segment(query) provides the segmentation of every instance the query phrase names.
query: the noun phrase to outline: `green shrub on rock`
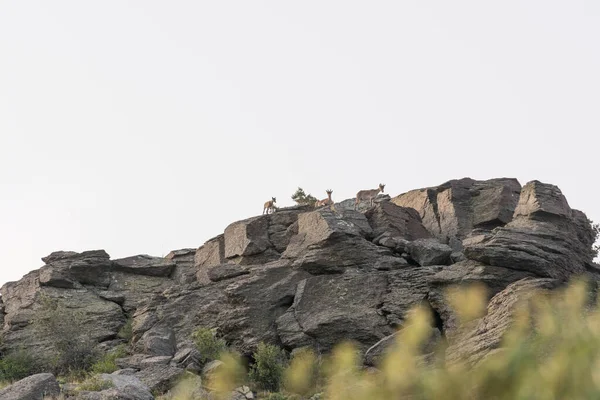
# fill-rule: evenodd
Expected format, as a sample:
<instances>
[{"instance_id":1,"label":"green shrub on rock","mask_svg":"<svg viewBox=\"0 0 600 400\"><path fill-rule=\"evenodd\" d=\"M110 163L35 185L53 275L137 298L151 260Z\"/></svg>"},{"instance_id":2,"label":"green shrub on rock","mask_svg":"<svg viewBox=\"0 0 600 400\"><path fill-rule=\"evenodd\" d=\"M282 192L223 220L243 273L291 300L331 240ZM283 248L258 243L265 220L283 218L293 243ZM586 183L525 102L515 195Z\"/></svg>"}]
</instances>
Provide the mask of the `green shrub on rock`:
<instances>
[{"instance_id":1,"label":"green shrub on rock","mask_svg":"<svg viewBox=\"0 0 600 400\"><path fill-rule=\"evenodd\" d=\"M17 350L17 351L9 353L0 360L0 381L14 381L22 379L28 376L39 372L39 368L35 358L32 354L24 350Z\"/></svg>"},{"instance_id":2,"label":"green shrub on rock","mask_svg":"<svg viewBox=\"0 0 600 400\"><path fill-rule=\"evenodd\" d=\"M199 328L192 334L192 338L200 354L200 362L204 364L210 361L218 359L223 352L227 349L226 343L222 338L217 338L215 333L213 330L206 328Z\"/></svg>"},{"instance_id":3,"label":"green shrub on rock","mask_svg":"<svg viewBox=\"0 0 600 400\"><path fill-rule=\"evenodd\" d=\"M255 362L250 371L250 378L256 383L259 388L273 392L277 392L280 388L286 364L286 360L285 353L279 347L272 345L260 343L254 355Z\"/></svg>"},{"instance_id":4,"label":"green shrub on rock","mask_svg":"<svg viewBox=\"0 0 600 400\"><path fill-rule=\"evenodd\" d=\"M79 385L77 389L79 391L91 391L93 392L105 390L114 387L114 384L110 381L102 379L99 375L95 375L88 378Z\"/></svg>"},{"instance_id":5,"label":"green shrub on rock","mask_svg":"<svg viewBox=\"0 0 600 400\"><path fill-rule=\"evenodd\" d=\"M111 373L119 369L116 363L116 359L128 356L127 355L126 345L120 345L108 352L102 357L93 364L90 370L95 373Z\"/></svg>"}]
</instances>

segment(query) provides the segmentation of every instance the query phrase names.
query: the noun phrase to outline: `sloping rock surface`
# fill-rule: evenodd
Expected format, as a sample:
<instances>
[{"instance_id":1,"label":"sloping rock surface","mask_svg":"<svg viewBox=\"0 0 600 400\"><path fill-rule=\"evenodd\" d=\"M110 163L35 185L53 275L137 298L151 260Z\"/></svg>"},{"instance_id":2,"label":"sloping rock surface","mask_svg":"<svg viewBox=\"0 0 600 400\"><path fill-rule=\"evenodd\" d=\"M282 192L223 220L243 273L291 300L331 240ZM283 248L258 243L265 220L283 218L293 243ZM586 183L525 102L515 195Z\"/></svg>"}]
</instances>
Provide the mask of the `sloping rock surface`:
<instances>
[{"instance_id":1,"label":"sloping rock surface","mask_svg":"<svg viewBox=\"0 0 600 400\"><path fill-rule=\"evenodd\" d=\"M579 274L600 278L600 268L592 262L594 234L584 213L571 209L558 187L534 181L522 186L514 179L505 178L482 181L465 178L429 188L416 190L394 197L378 196L373 207L363 203L356 212L352 199L318 209L303 207L280 208L274 213L231 223L224 232L195 249L174 250L165 259L143 255L113 260L101 249L82 253L56 252L44 258L45 266L1 287L0 318L6 352L23 347L43 355L53 344L36 332L33 322L39 315L43 299L49 297L83 313L90 336L104 351L119 344L118 332L131 317L135 354L116 361L122 368L128 368L151 389L162 390L186 370L201 371L200 356L191 342L191 335L197 328L215 328L218 336L248 357L261 341L276 344L290 351L308 345L325 352L341 341L354 340L363 351L372 348L369 358L373 364L414 306L425 305L431 310L434 322L432 329L449 342L448 360L463 358L475 363L498 346L511 317L510 309L533 289L553 287ZM479 283L487 286L490 300L486 316L467 327L460 326L444 295L449 286Z\"/></svg>"},{"instance_id":2,"label":"sloping rock surface","mask_svg":"<svg viewBox=\"0 0 600 400\"><path fill-rule=\"evenodd\" d=\"M43 373L30 376L8 386L0 390L0 399L7 400L37 400L42 399L46 396L58 396L60 393L60 387L55 377L49 373Z\"/></svg>"}]
</instances>

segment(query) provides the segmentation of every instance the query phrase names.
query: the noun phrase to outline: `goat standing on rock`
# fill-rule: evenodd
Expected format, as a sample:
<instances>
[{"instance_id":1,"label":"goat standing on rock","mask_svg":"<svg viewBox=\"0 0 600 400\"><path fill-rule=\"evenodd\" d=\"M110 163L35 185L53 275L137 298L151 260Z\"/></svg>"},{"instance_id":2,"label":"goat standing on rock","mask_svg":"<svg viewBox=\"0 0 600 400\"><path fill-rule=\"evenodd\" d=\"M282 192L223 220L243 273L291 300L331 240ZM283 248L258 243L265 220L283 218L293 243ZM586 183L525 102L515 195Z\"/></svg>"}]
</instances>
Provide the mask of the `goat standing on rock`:
<instances>
[{"instance_id":1,"label":"goat standing on rock","mask_svg":"<svg viewBox=\"0 0 600 400\"><path fill-rule=\"evenodd\" d=\"M265 212L266 212L268 215L270 210L272 214L274 212L276 207L275 208L276 198L274 197L271 198L273 199L264 203L263 214L264 216Z\"/></svg>"},{"instance_id":2,"label":"goat standing on rock","mask_svg":"<svg viewBox=\"0 0 600 400\"><path fill-rule=\"evenodd\" d=\"M315 204L315 207L327 206L328 205L333 205L333 201L331 197L333 190L329 189L330 190L326 190L326 192L328 196L328 198L322 200L318 200Z\"/></svg>"},{"instance_id":3,"label":"goat standing on rock","mask_svg":"<svg viewBox=\"0 0 600 400\"><path fill-rule=\"evenodd\" d=\"M358 206L361 201L369 201L371 207L373 206L373 202L374 198L376 198L379 193L380 192L384 193L384 190L385 184L379 184L379 185L378 189L366 190L362 190L357 193L356 196L354 208L356 210Z\"/></svg>"}]
</instances>

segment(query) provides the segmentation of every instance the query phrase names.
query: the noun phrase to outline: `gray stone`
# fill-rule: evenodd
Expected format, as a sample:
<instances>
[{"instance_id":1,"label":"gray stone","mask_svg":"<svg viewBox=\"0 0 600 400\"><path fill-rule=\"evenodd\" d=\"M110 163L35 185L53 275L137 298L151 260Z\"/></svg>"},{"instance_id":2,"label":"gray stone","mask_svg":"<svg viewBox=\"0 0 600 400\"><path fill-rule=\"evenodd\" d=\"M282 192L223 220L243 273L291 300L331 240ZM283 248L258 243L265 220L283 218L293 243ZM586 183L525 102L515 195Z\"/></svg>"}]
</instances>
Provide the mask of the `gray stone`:
<instances>
[{"instance_id":1,"label":"gray stone","mask_svg":"<svg viewBox=\"0 0 600 400\"><path fill-rule=\"evenodd\" d=\"M163 326L156 326L144 333L141 339L141 343L145 353L154 356L167 356L171 357L175 354L176 348L176 338L173 329Z\"/></svg>"},{"instance_id":2,"label":"gray stone","mask_svg":"<svg viewBox=\"0 0 600 400\"><path fill-rule=\"evenodd\" d=\"M196 275L198 282L203 283L209 283L210 281L207 274L208 269L225 263L224 235L220 235L208 241L195 252L194 264L197 272Z\"/></svg>"},{"instance_id":3,"label":"gray stone","mask_svg":"<svg viewBox=\"0 0 600 400\"><path fill-rule=\"evenodd\" d=\"M221 368L222 368L224 364L222 361L218 360L214 360L209 362L204 366L202 370L202 374L205 376L209 376L215 373Z\"/></svg>"},{"instance_id":4,"label":"gray stone","mask_svg":"<svg viewBox=\"0 0 600 400\"><path fill-rule=\"evenodd\" d=\"M224 280L231 279L243 275L249 274L250 272L248 268L244 266L236 264L224 264L208 269L207 274L210 281L214 282L218 282Z\"/></svg>"},{"instance_id":5,"label":"gray stone","mask_svg":"<svg viewBox=\"0 0 600 400\"><path fill-rule=\"evenodd\" d=\"M139 371L133 368L125 368L116 371L111 374L116 375L135 375L136 372Z\"/></svg>"},{"instance_id":6,"label":"gray stone","mask_svg":"<svg viewBox=\"0 0 600 400\"><path fill-rule=\"evenodd\" d=\"M391 255L391 251L375 245L364 238L365 230L357 223L350 222L342 218L342 214L331 212L327 208L302 214L298 218L298 234L292 238L288 247L282 257L294 259L292 266L303 269L314 275L343 273L347 268L374 268L376 261L380 256ZM362 215L353 211L347 211L353 215Z\"/></svg>"},{"instance_id":7,"label":"gray stone","mask_svg":"<svg viewBox=\"0 0 600 400\"><path fill-rule=\"evenodd\" d=\"M47 286L52 286L60 288L75 288L77 283L97 286L102 287L107 287L110 283L110 272L112 265L108 254L103 250L96 250L79 253L71 252L55 252L42 259L47 265L40 270L40 285Z\"/></svg>"},{"instance_id":8,"label":"gray stone","mask_svg":"<svg viewBox=\"0 0 600 400\"><path fill-rule=\"evenodd\" d=\"M170 277L179 284L188 284L193 283L196 279L195 257L196 249L182 249L171 251L165 258L174 262L176 267Z\"/></svg>"},{"instance_id":9,"label":"gray stone","mask_svg":"<svg viewBox=\"0 0 600 400\"><path fill-rule=\"evenodd\" d=\"M540 277L548 277L565 280L576 274L586 274L593 262L593 254L590 250L594 240L594 234L585 214L576 210L571 210L559 189L555 186L533 181L524 186L513 220L505 226L497 228L487 234L481 234L465 239L465 256L470 259L491 265L531 272Z\"/></svg>"},{"instance_id":10,"label":"gray stone","mask_svg":"<svg viewBox=\"0 0 600 400\"><path fill-rule=\"evenodd\" d=\"M172 358L171 356L153 356L155 357L151 357L143 359L140 363L140 368L143 369L158 365L168 365Z\"/></svg>"},{"instance_id":11,"label":"gray stone","mask_svg":"<svg viewBox=\"0 0 600 400\"><path fill-rule=\"evenodd\" d=\"M269 216L259 216L231 224L225 229L224 238L224 252L225 258L230 259L239 256L250 256L262 253L271 246L268 235Z\"/></svg>"},{"instance_id":12,"label":"gray stone","mask_svg":"<svg viewBox=\"0 0 600 400\"><path fill-rule=\"evenodd\" d=\"M51 338L41 335L32 322L37 318L41 318L46 309L44 306L46 298L54 300L62 307L80 315L77 320L85 327L85 331L72 333L84 336L93 342L101 342L116 337L118 331L125 322L125 317L119 305L98 297L94 290L82 287L75 290L41 285L39 281L39 269L28 274L19 281L6 283L1 289L2 297L5 307L3 338L3 344L7 352L22 348L35 353L41 359L53 356L53 345Z\"/></svg>"},{"instance_id":13,"label":"gray stone","mask_svg":"<svg viewBox=\"0 0 600 400\"><path fill-rule=\"evenodd\" d=\"M394 204L405 207L414 208L420 214L423 224L429 232L444 242L449 242L454 238L462 239L468 235L472 229L479 227L492 228L502 226L511 221L518 200L521 187L517 179L504 178L482 181L478 181L468 178L453 180L436 187L415 190L399 195L391 200ZM459 240L452 243L460 244Z\"/></svg>"},{"instance_id":14,"label":"gray stone","mask_svg":"<svg viewBox=\"0 0 600 400\"><path fill-rule=\"evenodd\" d=\"M138 275L145 275L159 277L169 277L174 271L176 264L170 259L148 256L150 255L138 255L135 256L114 260L114 264L113 269L116 271L125 272Z\"/></svg>"},{"instance_id":15,"label":"gray stone","mask_svg":"<svg viewBox=\"0 0 600 400\"><path fill-rule=\"evenodd\" d=\"M199 352L193 344L189 344L189 345L178 350L175 355L171 361L171 364L178 367L187 369L190 365L194 371L200 363L201 356Z\"/></svg>"},{"instance_id":16,"label":"gray stone","mask_svg":"<svg viewBox=\"0 0 600 400\"><path fill-rule=\"evenodd\" d=\"M154 393L163 393L174 386L175 382L184 374L184 369L163 365L157 365L139 371L135 376L140 380Z\"/></svg>"},{"instance_id":17,"label":"gray stone","mask_svg":"<svg viewBox=\"0 0 600 400\"><path fill-rule=\"evenodd\" d=\"M495 295L488 304L486 315L474 323L472 328L468 329L452 341L446 352L446 359L448 363L464 362L475 364L501 346L503 336L512 323L516 305L530 298L538 292L554 289L558 286L559 282L552 279L535 279L527 278L511 284L504 290Z\"/></svg>"},{"instance_id":18,"label":"gray stone","mask_svg":"<svg viewBox=\"0 0 600 400\"><path fill-rule=\"evenodd\" d=\"M353 340L362 345L366 343L374 343L392 333L392 329L388 326L386 318L377 312L377 306L383 302L383 297L387 290L388 285L386 276L382 274L344 274L338 278L327 276L315 276L307 279L299 284L293 304L287 312L288 316L277 320L278 332L289 332L280 336L284 345L291 348L300 347L307 344L305 338L300 333L312 338L312 344L320 350L327 351L342 340ZM292 314L302 332L292 333L293 321ZM293 341L300 336L300 342Z\"/></svg>"},{"instance_id":19,"label":"gray stone","mask_svg":"<svg viewBox=\"0 0 600 400\"><path fill-rule=\"evenodd\" d=\"M410 242L406 247L411 258L421 266L440 265L450 264L450 257L452 253L450 246L440 243L435 239L421 239Z\"/></svg>"},{"instance_id":20,"label":"gray stone","mask_svg":"<svg viewBox=\"0 0 600 400\"><path fill-rule=\"evenodd\" d=\"M116 359L115 362L118 367L122 369L129 369L140 370L141 368L142 361L149 356L145 354L134 354L134 355L126 357Z\"/></svg>"},{"instance_id":21,"label":"gray stone","mask_svg":"<svg viewBox=\"0 0 600 400\"><path fill-rule=\"evenodd\" d=\"M381 202L374 207L368 210L365 215L369 223L373 228L373 235L378 236L385 233L392 237L402 238L410 241L423 238L429 238L432 236L423 225L419 214L414 208L401 207L391 202Z\"/></svg>"},{"instance_id":22,"label":"gray stone","mask_svg":"<svg viewBox=\"0 0 600 400\"><path fill-rule=\"evenodd\" d=\"M247 386L242 386L233 390L231 394L230 400L248 400L253 399L255 398L253 393L249 387Z\"/></svg>"},{"instance_id":23,"label":"gray stone","mask_svg":"<svg viewBox=\"0 0 600 400\"><path fill-rule=\"evenodd\" d=\"M154 398L149 387L145 384L136 376L128 374L120 374L115 373L111 374L103 374L99 375L102 380L110 382L114 387L98 392L100 397L96 398L103 400L153 400Z\"/></svg>"},{"instance_id":24,"label":"gray stone","mask_svg":"<svg viewBox=\"0 0 600 400\"><path fill-rule=\"evenodd\" d=\"M60 387L54 375L47 373L33 375L18 381L0 390L0 398L4 400L39 400L47 396L58 396L60 393Z\"/></svg>"}]
</instances>

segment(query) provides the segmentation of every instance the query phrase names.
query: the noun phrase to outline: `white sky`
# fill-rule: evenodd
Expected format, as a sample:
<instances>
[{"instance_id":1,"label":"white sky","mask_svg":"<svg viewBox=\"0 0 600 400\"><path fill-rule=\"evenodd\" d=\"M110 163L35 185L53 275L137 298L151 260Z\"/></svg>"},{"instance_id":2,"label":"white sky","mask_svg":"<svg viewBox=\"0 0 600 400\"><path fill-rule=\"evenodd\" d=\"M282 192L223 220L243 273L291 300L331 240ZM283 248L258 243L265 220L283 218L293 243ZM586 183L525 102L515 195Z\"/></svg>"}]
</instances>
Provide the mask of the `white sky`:
<instances>
[{"instance_id":1,"label":"white sky","mask_svg":"<svg viewBox=\"0 0 600 400\"><path fill-rule=\"evenodd\" d=\"M261 213L263 202L276 195L279 206L292 205L291 194L299 186L323 199L327 188L332 188L334 200L353 197L358 189L374 188L382 181L391 195L465 176L474 178L515 177L523 184L534 178L559 185L571 204L600 222L600 187L597 180L600 122L600 2L595 0L531 1L245 1L58 1L0 0L0 285L44 264L39 259L55 250L105 249L114 258L143 253L161 256L176 248L195 247L221 232L231 222Z\"/></svg>"}]
</instances>

